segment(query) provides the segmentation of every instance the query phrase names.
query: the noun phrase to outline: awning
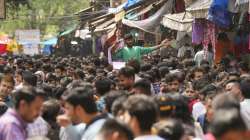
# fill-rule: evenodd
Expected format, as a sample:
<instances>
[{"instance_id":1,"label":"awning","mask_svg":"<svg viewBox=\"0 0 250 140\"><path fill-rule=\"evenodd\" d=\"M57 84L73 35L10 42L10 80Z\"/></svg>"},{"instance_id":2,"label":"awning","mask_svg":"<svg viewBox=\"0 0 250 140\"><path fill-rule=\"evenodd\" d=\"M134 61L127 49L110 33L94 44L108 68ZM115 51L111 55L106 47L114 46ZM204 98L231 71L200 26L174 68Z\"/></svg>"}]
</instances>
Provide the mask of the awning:
<instances>
[{"instance_id":1,"label":"awning","mask_svg":"<svg viewBox=\"0 0 250 140\"><path fill-rule=\"evenodd\" d=\"M168 14L163 17L162 23L164 26L174 30L181 31L191 32L192 30L192 26L193 18L191 14L189 13L182 12L184 13L174 14Z\"/></svg>"},{"instance_id":2,"label":"awning","mask_svg":"<svg viewBox=\"0 0 250 140\"><path fill-rule=\"evenodd\" d=\"M173 0L168 0L155 14L146 19L142 20L136 21L125 19L122 20L122 23L128 26L140 29L146 32L152 33L153 34L157 34L155 30L159 26L163 16L168 13L170 13L172 8Z\"/></svg>"},{"instance_id":3,"label":"awning","mask_svg":"<svg viewBox=\"0 0 250 140\"><path fill-rule=\"evenodd\" d=\"M59 37L72 33L75 29L76 31L76 26L74 26L70 28L63 32L59 34Z\"/></svg>"},{"instance_id":4,"label":"awning","mask_svg":"<svg viewBox=\"0 0 250 140\"><path fill-rule=\"evenodd\" d=\"M187 8L186 7L186 11L191 13L194 18L207 18L208 14L208 11L212 3L212 0L198 0L196 1Z\"/></svg>"},{"instance_id":5,"label":"awning","mask_svg":"<svg viewBox=\"0 0 250 140\"><path fill-rule=\"evenodd\" d=\"M43 45L53 45L57 44L57 40L59 39L56 38L53 38L49 39L43 42L40 43Z\"/></svg>"}]
</instances>

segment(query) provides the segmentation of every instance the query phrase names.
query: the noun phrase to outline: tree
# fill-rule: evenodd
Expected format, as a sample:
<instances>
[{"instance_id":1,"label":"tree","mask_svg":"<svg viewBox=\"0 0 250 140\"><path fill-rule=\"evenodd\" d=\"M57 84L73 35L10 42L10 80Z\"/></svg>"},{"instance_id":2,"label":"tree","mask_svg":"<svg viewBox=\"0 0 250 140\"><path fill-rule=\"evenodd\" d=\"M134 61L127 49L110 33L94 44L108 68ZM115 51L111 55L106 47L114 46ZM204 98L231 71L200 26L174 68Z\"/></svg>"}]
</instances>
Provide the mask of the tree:
<instances>
[{"instance_id":1,"label":"tree","mask_svg":"<svg viewBox=\"0 0 250 140\"><path fill-rule=\"evenodd\" d=\"M75 1L69 0L7 0L7 10L6 19L0 22L0 30L5 32L11 35L14 35L15 30L20 29L40 29L42 36L49 35L47 34L55 35L61 30L65 30L69 26L71 26L78 23L78 18L74 13L82 9L86 8L89 4L89 0L73 0Z\"/></svg>"}]
</instances>

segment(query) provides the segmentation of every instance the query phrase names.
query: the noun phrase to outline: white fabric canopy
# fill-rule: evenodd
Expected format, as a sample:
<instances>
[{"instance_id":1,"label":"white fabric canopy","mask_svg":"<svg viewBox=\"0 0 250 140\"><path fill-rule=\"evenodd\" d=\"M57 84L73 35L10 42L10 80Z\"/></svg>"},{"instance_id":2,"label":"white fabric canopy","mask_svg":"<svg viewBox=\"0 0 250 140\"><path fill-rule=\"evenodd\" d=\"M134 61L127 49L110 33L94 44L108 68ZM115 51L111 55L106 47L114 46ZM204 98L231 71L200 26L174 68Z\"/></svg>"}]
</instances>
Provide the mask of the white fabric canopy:
<instances>
[{"instance_id":1,"label":"white fabric canopy","mask_svg":"<svg viewBox=\"0 0 250 140\"><path fill-rule=\"evenodd\" d=\"M163 16L164 15L171 12L173 1L174 0L168 0L155 14L146 19L142 20L136 21L125 19L122 20L122 23L128 26L138 28L146 32L152 33L153 34L157 34L156 29L160 24L161 20Z\"/></svg>"},{"instance_id":2,"label":"white fabric canopy","mask_svg":"<svg viewBox=\"0 0 250 140\"><path fill-rule=\"evenodd\" d=\"M163 17L162 23L164 26L174 30L181 31L191 32L192 30L192 26L193 18L191 14L189 13L182 12L184 13L174 14L168 14Z\"/></svg>"},{"instance_id":3,"label":"white fabric canopy","mask_svg":"<svg viewBox=\"0 0 250 140\"><path fill-rule=\"evenodd\" d=\"M194 18L207 18L208 14L208 11L212 3L212 0L198 0L192 4L187 8L186 7L186 11L190 12Z\"/></svg>"}]
</instances>

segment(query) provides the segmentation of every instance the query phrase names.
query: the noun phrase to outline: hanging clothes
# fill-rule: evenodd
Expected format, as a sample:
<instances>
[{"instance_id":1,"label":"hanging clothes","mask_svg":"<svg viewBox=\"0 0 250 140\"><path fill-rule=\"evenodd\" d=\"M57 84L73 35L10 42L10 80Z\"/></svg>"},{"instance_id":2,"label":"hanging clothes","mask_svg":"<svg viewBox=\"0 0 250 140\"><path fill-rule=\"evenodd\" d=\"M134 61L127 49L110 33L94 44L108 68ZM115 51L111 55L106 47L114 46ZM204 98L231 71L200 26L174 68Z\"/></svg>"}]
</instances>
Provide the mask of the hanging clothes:
<instances>
[{"instance_id":1,"label":"hanging clothes","mask_svg":"<svg viewBox=\"0 0 250 140\"><path fill-rule=\"evenodd\" d=\"M213 22L220 27L224 28L228 28L231 24L231 17L232 19L230 12L228 10L228 0L213 0L213 2L209 10L208 16L208 20L212 21Z\"/></svg>"},{"instance_id":2,"label":"hanging clothes","mask_svg":"<svg viewBox=\"0 0 250 140\"><path fill-rule=\"evenodd\" d=\"M185 1L183 0L176 0L174 1L175 5L174 13L180 13L185 12Z\"/></svg>"},{"instance_id":3,"label":"hanging clothes","mask_svg":"<svg viewBox=\"0 0 250 140\"><path fill-rule=\"evenodd\" d=\"M202 43L204 37L204 33L205 27L204 20L200 19L195 19L192 25L192 31L193 29L192 34L192 43L197 45Z\"/></svg>"}]
</instances>

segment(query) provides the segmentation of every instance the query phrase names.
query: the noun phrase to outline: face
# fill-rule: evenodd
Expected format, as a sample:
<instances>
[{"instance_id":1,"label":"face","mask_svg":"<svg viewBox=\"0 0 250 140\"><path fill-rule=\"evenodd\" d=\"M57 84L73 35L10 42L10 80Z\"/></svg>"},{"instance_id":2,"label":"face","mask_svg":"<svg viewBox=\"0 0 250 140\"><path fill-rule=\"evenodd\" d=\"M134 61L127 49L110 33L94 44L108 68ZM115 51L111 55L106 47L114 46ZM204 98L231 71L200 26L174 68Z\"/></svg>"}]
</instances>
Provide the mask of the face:
<instances>
[{"instance_id":1,"label":"face","mask_svg":"<svg viewBox=\"0 0 250 140\"><path fill-rule=\"evenodd\" d=\"M134 78L130 77L132 78L128 78L122 75L121 75L117 78L119 78L119 84L120 88L122 88L124 90L128 90L133 86L134 82Z\"/></svg>"},{"instance_id":2,"label":"face","mask_svg":"<svg viewBox=\"0 0 250 140\"><path fill-rule=\"evenodd\" d=\"M34 122L36 118L40 115L42 106L44 101L45 100L41 97L36 97L34 101L30 103L28 103L25 101L24 100L20 102L19 110L22 117L25 121L30 123Z\"/></svg>"},{"instance_id":3,"label":"face","mask_svg":"<svg viewBox=\"0 0 250 140\"><path fill-rule=\"evenodd\" d=\"M194 80L200 80L203 76L203 72L198 72L198 71L194 73Z\"/></svg>"},{"instance_id":4,"label":"face","mask_svg":"<svg viewBox=\"0 0 250 140\"><path fill-rule=\"evenodd\" d=\"M186 88L185 93L185 95L189 98L196 98L197 94L196 93L193 89L194 88L188 87L190 88Z\"/></svg>"},{"instance_id":5,"label":"face","mask_svg":"<svg viewBox=\"0 0 250 140\"><path fill-rule=\"evenodd\" d=\"M225 90L229 93L231 94L238 99L241 100L241 91L239 87L240 86L235 85L237 84L232 83L228 83L226 86Z\"/></svg>"},{"instance_id":6,"label":"face","mask_svg":"<svg viewBox=\"0 0 250 140\"><path fill-rule=\"evenodd\" d=\"M178 92L179 90L179 86L180 84L178 80L175 80L169 83L168 84L168 90L171 92Z\"/></svg>"},{"instance_id":7,"label":"face","mask_svg":"<svg viewBox=\"0 0 250 140\"><path fill-rule=\"evenodd\" d=\"M212 100L211 99L207 99L206 104L205 102L206 111L207 109L206 117L209 122L213 121L212 120L213 114L212 104Z\"/></svg>"},{"instance_id":8,"label":"face","mask_svg":"<svg viewBox=\"0 0 250 140\"><path fill-rule=\"evenodd\" d=\"M126 43L128 47L132 47L133 45L133 39L126 39L125 42Z\"/></svg>"},{"instance_id":9,"label":"face","mask_svg":"<svg viewBox=\"0 0 250 140\"><path fill-rule=\"evenodd\" d=\"M20 74L16 74L15 77L15 81L17 85L21 83L22 81L22 76Z\"/></svg>"},{"instance_id":10,"label":"face","mask_svg":"<svg viewBox=\"0 0 250 140\"><path fill-rule=\"evenodd\" d=\"M14 86L11 82L7 82L3 81L0 83L0 95L5 97L9 95L10 95L10 94L14 88Z\"/></svg>"},{"instance_id":11,"label":"face","mask_svg":"<svg viewBox=\"0 0 250 140\"><path fill-rule=\"evenodd\" d=\"M135 135L139 133L138 127L138 123L136 118L131 116L128 111L125 111L122 116L121 119L124 123L129 124L127 125L131 128Z\"/></svg>"},{"instance_id":12,"label":"face","mask_svg":"<svg viewBox=\"0 0 250 140\"><path fill-rule=\"evenodd\" d=\"M77 115L77 111L76 107L75 107L72 105L66 102L65 105L65 114L70 118L73 123L78 123L80 119L79 119Z\"/></svg>"},{"instance_id":13,"label":"face","mask_svg":"<svg viewBox=\"0 0 250 140\"><path fill-rule=\"evenodd\" d=\"M58 77L62 76L62 73L61 69L55 69L55 75Z\"/></svg>"}]
</instances>

